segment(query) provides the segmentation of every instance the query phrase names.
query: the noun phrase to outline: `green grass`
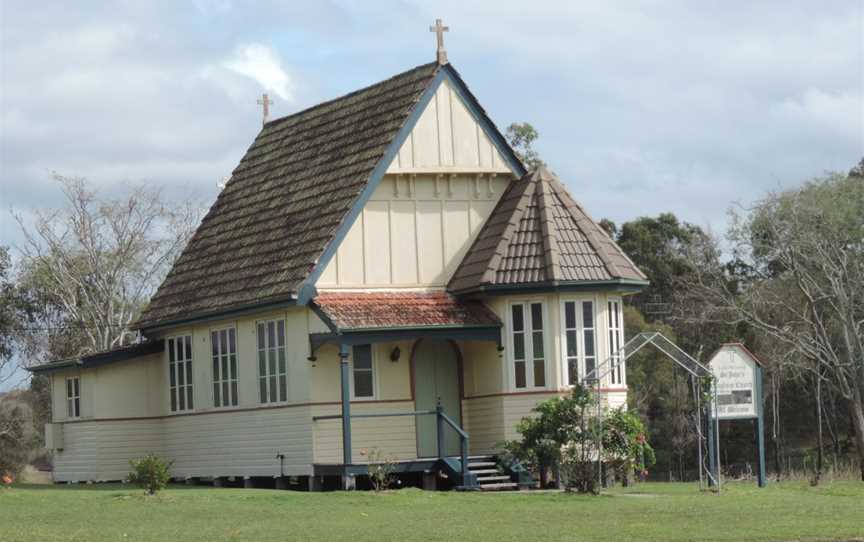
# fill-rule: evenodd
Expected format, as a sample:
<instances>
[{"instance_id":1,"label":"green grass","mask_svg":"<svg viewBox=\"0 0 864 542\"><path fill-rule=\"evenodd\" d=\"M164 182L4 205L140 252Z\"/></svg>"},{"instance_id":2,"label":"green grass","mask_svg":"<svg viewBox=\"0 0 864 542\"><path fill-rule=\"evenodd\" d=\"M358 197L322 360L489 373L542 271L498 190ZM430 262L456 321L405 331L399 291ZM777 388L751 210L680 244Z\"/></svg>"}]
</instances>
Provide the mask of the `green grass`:
<instances>
[{"instance_id":1,"label":"green grass","mask_svg":"<svg viewBox=\"0 0 864 542\"><path fill-rule=\"evenodd\" d=\"M424 492L412 489L377 494L370 492L301 493L288 491L173 487L154 498L145 498L140 490L126 486L20 486L0 491L0 541L107 540L349 540L353 542L396 540L619 540L732 540L848 540L864 536L864 482L836 482L817 488L791 482L758 489L752 484L728 484L722 494L700 493L695 484L645 484L626 490L616 489L598 497L578 496L554 492L530 492L497 494Z\"/></svg>"}]
</instances>

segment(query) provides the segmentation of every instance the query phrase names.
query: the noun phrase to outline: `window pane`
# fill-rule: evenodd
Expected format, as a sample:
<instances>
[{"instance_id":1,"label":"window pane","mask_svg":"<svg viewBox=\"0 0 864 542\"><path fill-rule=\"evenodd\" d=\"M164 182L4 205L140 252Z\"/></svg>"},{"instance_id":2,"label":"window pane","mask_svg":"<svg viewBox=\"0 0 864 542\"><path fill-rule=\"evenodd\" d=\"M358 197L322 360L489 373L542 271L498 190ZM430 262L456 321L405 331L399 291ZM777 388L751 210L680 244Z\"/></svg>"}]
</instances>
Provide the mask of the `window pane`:
<instances>
[{"instance_id":1,"label":"window pane","mask_svg":"<svg viewBox=\"0 0 864 542\"><path fill-rule=\"evenodd\" d=\"M594 334L592 330L586 330L584 333L584 347L586 356L595 356Z\"/></svg>"},{"instance_id":2,"label":"window pane","mask_svg":"<svg viewBox=\"0 0 864 542\"><path fill-rule=\"evenodd\" d=\"M186 373L186 383L191 386L193 381L192 380L192 365L191 361L187 361L186 363L185 361Z\"/></svg>"},{"instance_id":3,"label":"window pane","mask_svg":"<svg viewBox=\"0 0 864 542\"><path fill-rule=\"evenodd\" d=\"M287 401L287 376L283 375L279 377L279 385L280 395L279 397L280 401Z\"/></svg>"},{"instance_id":4,"label":"window pane","mask_svg":"<svg viewBox=\"0 0 864 542\"><path fill-rule=\"evenodd\" d=\"M512 309L513 331L520 331L524 330L523 311L522 305L513 305Z\"/></svg>"},{"instance_id":5,"label":"window pane","mask_svg":"<svg viewBox=\"0 0 864 542\"><path fill-rule=\"evenodd\" d=\"M590 374L594 371L595 367L595 362L593 357L586 357L585 364L586 375ZM599 375L591 375L591 376L596 378Z\"/></svg>"},{"instance_id":6,"label":"window pane","mask_svg":"<svg viewBox=\"0 0 864 542\"><path fill-rule=\"evenodd\" d=\"M216 381L220 380L219 361L218 357L214 357L213 360L213 380Z\"/></svg>"},{"instance_id":7,"label":"window pane","mask_svg":"<svg viewBox=\"0 0 864 542\"><path fill-rule=\"evenodd\" d=\"M181 360L185 359L184 355L184 351L183 338L179 336L176 341L176 360Z\"/></svg>"},{"instance_id":8,"label":"window pane","mask_svg":"<svg viewBox=\"0 0 864 542\"><path fill-rule=\"evenodd\" d=\"M532 335L533 358L544 358L544 344L543 335L542 331L535 331Z\"/></svg>"},{"instance_id":9,"label":"window pane","mask_svg":"<svg viewBox=\"0 0 864 542\"><path fill-rule=\"evenodd\" d=\"M542 360L534 360L534 386L539 387L545 386L545 362Z\"/></svg>"},{"instance_id":10,"label":"window pane","mask_svg":"<svg viewBox=\"0 0 864 542\"><path fill-rule=\"evenodd\" d=\"M230 377L233 381L237 379L237 366L236 355L231 354L230 359L230 367L231 371L230 373Z\"/></svg>"},{"instance_id":11,"label":"window pane","mask_svg":"<svg viewBox=\"0 0 864 542\"><path fill-rule=\"evenodd\" d=\"M353 347L353 364L355 369L372 369L372 362L371 345L357 345Z\"/></svg>"},{"instance_id":12,"label":"window pane","mask_svg":"<svg viewBox=\"0 0 864 542\"><path fill-rule=\"evenodd\" d=\"M525 341L524 334L519 334L513 335L514 347L514 360L523 360L525 357Z\"/></svg>"},{"instance_id":13,"label":"window pane","mask_svg":"<svg viewBox=\"0 0 864 542\"><path fill-rule=\"evenodd\" d=\"M229 344L229 353L236 353L236 329L232 328L228 330Z\"/></svg>"},{"instance_id":14,"label":"window pane","mask_svg":"<svg viewBox=\"0 0 864 542\"><path fill-rule=\"evenodd\" d=\"M175 374L176 370L176 364L174 363L169 363L169 384L172 388L176 386L176 378Z\"/></svg>"},{"instance_id":15,"label":"window pane","mask_svg":"<svg viewBox=\"0 0 864 542\"><path fill-rule=\"evenodd\" d=\"M532 329L537 330L543 330L542 311L542 303L531 303L532 325Z\"/></svg>"},{"instance_id":16,"label":"window pane","mask_svg":"<svg viewBox=\"0 0 864 542\"><path fill-rule=\"evenodd\" d=\"M276 375L276 353L275 349L271 349L268 351L269 365L269 375Z\"/></svg>"},{"instance_id":17,"label":"window pane","mask_svg":"<svg viewBox=\"0 0 864 542\"><path fill-rule=\"evenodd\" d=\"M266 351L262 350L259 353L259 377L266 377Z\"/></svg>"},{"instance_id":18,"label":"window pane","mask_svg":"<svg viewBox=\"0 0 864 542\"><path fill-rule=\"evenodd\" d=\"M192 345L191 336L185 336L184 340L185 348L185 359L187 360L191 360L192 358Z\"/></svg>"},{"instance_id":19,"label":"window pane","mask_svg":"<svg viewBox=\"0 0 864 542\"><path fill-rule=\"evenodd\" d=\"M169 359L169 363L175 361L175 346L174 339L169 339L168 342L168 347L167 347Z\"/></svg>"},{"instance_id":20,"label":"window pane","mask_svg":"<svg viewBox=\"0 0 864 542\"><path fill-rule=\"evenodd\" d=\"M74 400L74 417L79 417L80 415L80 400L77 396Z\"/></svg>"},{"instance_id":21,"label":"window pane","mask_svg":"<svg viewBox=\"0 0 864 542\"><path fill-rule=\"evenodd\" d=\"M170 407L172 412L177 410L177 408L176 389L172 389L171 391L170 389L170 402L171 406Z\"/></svg>"},{"instance_id":22,"label":"window pane","mask_svg":"<svg viewBox=\"0 0 864 542\"><path fill-rule=\"evenodd\" d=\"M80 381L77 377L73 379L73 390L75 398L80 396Z\"/></svg>"},{"instance_id":23,"label":"window pane","mask_svg":"<svg viewBox=\"0 0 864 542\"><path fill-rule=\"evenodd\" d=\"M578 383L578 358L568 358L568 385L574 385Z\"/></svg>"},{"instance_id":24,"label":"window pane","mask_svg":"<svg viewBox=\"0 0 864 542\"><path fill-rule=\"evenodd\" d=\"M187 409L193 409L193 390L191 386L187 386Z\"/></svg>"},{"instance_id":25,"label":"window pane","mask_svg":"<svg viewBox=\"0 0 864 542\"><path fill-rule=\"evenodd\" d=\"M237 383L236 381L233 381L231 385L232 391L231 402L232 406L237 406L238 402Z\"/></svg>"},{"instance_id":26,"label":"window pane","mask_svg":"<svg viewBox=\"0 0 864 542\"><path fill-rule=\"evenodd\" d=\"M565 302L565 328L572 329L576 327L576 319L575 302Z\"/></svg>"},{"instance_id":27,"label":"window pane","mask_svg":"<svg viewBox=\"0 0 864 542\"><path fill-rule=\"evenodd\" d=\"M260 350L266 348L265 341L265 323L259 323L257 327L257 335L258 349Z\"/></svg>"},{"instance_id":28,"label":"window pane","mask_svg":"<svg viewBox=\"0 0 864 542\"><path fill-rule=\"evenodd\" d=\"M215 332L211 332L211 346L212 356L218 356L219 353L218 348L218 332L213 331Z\"/></svg>"},{"instance_id":29,"label":"window pane","mask_svg":"<svg viewBox=\"0 0 864 542\"><path fill-rule=\"evenodd\" d=\"M269 396L271 401L275 401L277 397L277 378L273 375L269 380Z\"/></svg>"},{"instance_id":30,"label":"window pane","mask_svg":"<svg viewBox=\"0 0 864 542\"><path fill-rule=\"evenodd\" d=\"M68 417L72 417L74 416L73 409L73 403L72 399L68 399L67 402L67 415Z\"/></svg>"},{"instance_id":31,"label":"window pane","mask_svg":"<svg viewBox=\"0 0 864 542\"><path fill-rule=\"evenodd\" d=\"M267 331L268 331L267 339L268 339L267 343L270 348L274 347L276 343L275 336L275 323L272 321L268 322L268 327Z\"/></svg>"},{"instance_id":32,"label":"window pane","mask_svg":"<svg viewBox=\"0 0 864 542\"><path fill-rule=\"evenodd\" d=\"M229 386L227 381L223 381L222 386L222 406L227 406L229 403Z\"/></svg>"},{"instance_id":33,"label":"window pane","mask_svg":"<svg viewBox=\"0 0 864 542\"><path fill-rule=\"evenodd\" d=\"M526 382L525 361L519 361L515 363L515 383L517 388L526 388Z\"/></svg>"},{"instance_id":34,"label":"window pane","mask_svg":"<svg viewBox=\"0 0 864 542\"><path fill-rule=\"evenodd\" d=\"M593 309L593 302L587 301L582 303L583 315L583 327L590 328L594 328Z\"/></svg>"},{"instance_id":35,"label":"window pane","mask_svg":"<svg viewBox=\"0 0 864 542\"><path fill-rule=\"evenodd\" d=\"M179 401L178 402L178 406L179 410L184 410L185 408L185 396L181 388L177 393Z\"/></svg>"},{"instance_id":36,"label":"window pane","mask_svg":"<svg viewBox=\"0 0 864 542\"><path fill-rule=\"evenodd\" d=\"M286 359L285 352L284 348L279 348L278 353L279 373L282 374L286 373Z\"/></svg>"},{"instance_id":37,"label":"window pane","mask_svg":"<svg viewBox=\"0 0 864 542\"><path fill-rule=\"evenodd\" d=\"M221 367L220 380L227 380L228 378L228 371L227 360L228 360L227 356L222 356L221 359Z\"/></svg>"},{"instance_id":38,"label":"window pane","mask_svg":"<svg viewBox=\"0 0 864 542\"><path fill-rule=\"evenodd\" d=\"M228 350L227 340L228 336L227 330L222 330L219 332L220 352L223 355L227 354Z\"/></svg>"},{"instance_id":39,"label":"window pane","mask_svg":"<svg viewBox=\"0 0 864 542\"><path fill-rule=\"evenodd\" d=\"M267 395L267 382L266 378L259 378L259 390L260 402L264 403L268 402Z\"/></svg>"},{"instance_id":40,"label":"window pane","mask_svg":"<svg viewBox=\"0 0 864 542\"><path fill-rule=\"evenodd\" d=\"M568 330L566 333L566 352L568 357L574 357L578 355L577 332L574 330Z\"/></svg>"},{"instance_id":41,"label":"window pane","mask_svg":"<svg viewBox=\"0 0 864 542\"><path fill-rule=\"evenodd\" d=\"M221 389L219 383L214 383L213 385L214 397L214 406L217 407L221 406L221 392L220 394Z\"/></svg>"},{"instance_id":42,"label":"window pane","mask_svg":"<svg viewBox=\"0 0 864 542\"><path fill-rule=\"evenodd\" d=\"M71 398L73 394L72 391L72 379L68 379L66 380L67 392L67 398Z\"/></svg>"},{"instance_id":43,"label":"window pane","mask_svg":"<svg viewBox=\"0 0 864 542\"><path fill-rule=\"evenodd\" d=\"M277 327L277 338L278 342L277 344L281 347L285 345L285 324L283 320L279 320Z\"/></svg>"},{"instance_id":44,"label":"window pane","mask_svg":"<svg viewBox=\"0 0 864 542\"><path fill-rule=\"evenodd\" d=\"M173 366L177 373L177 381L179 386L183 386L185 383L185 372L184 372L181 364L178 363Z\"/></svg>"},{"instance_id":45,"label":"window pane","mask_svg":"<svg viewBox=\"0 0 864 542\"><path fill-rule=\"evenodd\" d=\"M373 397L373 388L372 371L354 371L354 391L356 397Z\"/></svg>"}]
</instances>

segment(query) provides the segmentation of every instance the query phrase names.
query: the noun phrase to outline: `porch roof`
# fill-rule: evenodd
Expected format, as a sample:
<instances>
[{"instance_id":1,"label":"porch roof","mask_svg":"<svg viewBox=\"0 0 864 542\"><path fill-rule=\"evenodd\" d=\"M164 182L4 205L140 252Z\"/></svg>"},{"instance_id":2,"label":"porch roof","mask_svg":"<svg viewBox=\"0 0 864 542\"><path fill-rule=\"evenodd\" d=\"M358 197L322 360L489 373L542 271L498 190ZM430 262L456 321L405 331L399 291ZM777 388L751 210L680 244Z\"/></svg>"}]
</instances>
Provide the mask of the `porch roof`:
<instances>
[{"instance_id":1,"label":"porch roof","mask_svg":"<svg viewBox=\"0 0 864 542\"><path fill-rule=\"evenodd\" d=\"M500 341L501 320L485 305L478 300L460 300L443 291L435 292L320 292L310 306L330 329L330 333L311 334L313 344L341 342L347 344L436 336L441 338L487 340Z\"/></svg>"}]
</instances>

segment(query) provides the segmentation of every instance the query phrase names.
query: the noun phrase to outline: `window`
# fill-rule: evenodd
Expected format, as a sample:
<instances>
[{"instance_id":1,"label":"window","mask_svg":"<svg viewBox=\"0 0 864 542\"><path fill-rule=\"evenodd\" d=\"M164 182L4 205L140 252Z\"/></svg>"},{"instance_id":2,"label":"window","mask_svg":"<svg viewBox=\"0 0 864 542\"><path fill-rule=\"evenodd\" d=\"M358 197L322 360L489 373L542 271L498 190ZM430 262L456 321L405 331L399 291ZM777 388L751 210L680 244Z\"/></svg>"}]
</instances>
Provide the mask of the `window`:
<instances>
[{"instance_id":1,"label":"window","mask_svg":"<svg viewBox=\"0 0 864 542\"><path fill-rule=\"evenodd\" d=\"M79 377L71 377L66 379L67 417L74 418L80 417L80 381Z\"/></svg>"},{"instance_id":2,"label":"window","mask_svg":"<svg viewBox=\"0 0 864 542\"><path fill-rule=\"evenodd\" d=\"M370 344L353 346L352 353L353 393L355 398L374 398L374 375L372 349Z\"/></svg>"},{"instance_id":3,"label":"window","mask_svg":"<svg viewBox=\"0 0 864 542\"><path fill-rule=\"evenodd\" d=\"M624 363L619 363L620 359L620 355L616 355L623 344L623 332L621 302L616 299L609 299L607 308L608 326L609 352L612 360L611 384L615 385L620 385L624 384Z\"/></svg>"},{"instance_id":4,"label":"window","mask_svg":"<svg viewBox=\"0 0 864 542\"><path fill-rule=\"evenodd\" d=\"M193 409L192 345L192 335L186 335L168 338L167 343L168 356L169 378L170 410L174 412Z\"/></svg>"},{"instance_id":5,"label":"window","mask_svg":"<svg viewBox=\"0 0 864 542\"><path fill-rule=\"evenodd\" d=\"M236 342L236 332L234 328L223 329L211 331L211 337L213 380L213 391L214 407L236 406L238 402L238 396Z\"/></svg>"},{"instance_id":6,"label":"window","mask_svg":"<svg viewBox=\"0 0 864 542\"><path fill-rule=\"evenodd\" d=\"M273 320L257 323L259 398L261 403L283 402L287 400L287 367L285 341L285 320Z\"/></svg>"},{"instance_id":7,"label":"window","mask_svg":"<svg viewBox=\"0 0 864 542\"><path fill-rule=\"evenodd\" d=\"M516 388L546 387L546 375L543 304L539 302L530 303L519 303L511 305L511 321L512 355L514 370L514 383Z\"/></svg>"},{"instance_id":8,"label":"window","mask_svg":"<svg viewBox=\"0 0 864 542\"><path fill-rule=\"evenodd\" d=\"M580 301L565 301L564 308L565 351L567 372L567 381L569 385L574 385L596 368L596 359L594 305L593 301L587 300Z\"/></svg>"}]
</instances>

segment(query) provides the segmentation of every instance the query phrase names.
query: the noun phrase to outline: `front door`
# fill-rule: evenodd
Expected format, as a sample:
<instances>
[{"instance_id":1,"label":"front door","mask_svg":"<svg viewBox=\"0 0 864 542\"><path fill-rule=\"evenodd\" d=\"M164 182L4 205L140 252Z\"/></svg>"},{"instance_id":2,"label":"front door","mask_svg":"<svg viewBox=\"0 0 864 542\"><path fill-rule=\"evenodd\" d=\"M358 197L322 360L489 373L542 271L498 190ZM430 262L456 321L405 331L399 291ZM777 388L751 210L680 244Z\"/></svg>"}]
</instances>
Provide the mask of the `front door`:
<instances>
[{"instance_id":1,"label":"front door","mask_svg":"<svg viewBox=\"0 0 864 542\"><path fill-rule=\"evenodd\" d=\"M414 377L415 405L417 410L435 410L439 397L445 414L461 427L460 391L457 354L453 345L446 341L422 340L417 346L414 356ZM437 443L437 423L436 416L424 415L416 419L418 451L418 457L434 457L438 456ZM459 455L460 447L459 435L445 422L444 438L446 455Z\"/></svg>"}]
</instances>

